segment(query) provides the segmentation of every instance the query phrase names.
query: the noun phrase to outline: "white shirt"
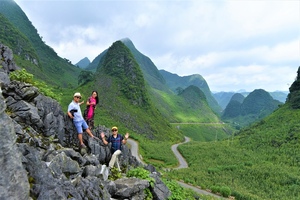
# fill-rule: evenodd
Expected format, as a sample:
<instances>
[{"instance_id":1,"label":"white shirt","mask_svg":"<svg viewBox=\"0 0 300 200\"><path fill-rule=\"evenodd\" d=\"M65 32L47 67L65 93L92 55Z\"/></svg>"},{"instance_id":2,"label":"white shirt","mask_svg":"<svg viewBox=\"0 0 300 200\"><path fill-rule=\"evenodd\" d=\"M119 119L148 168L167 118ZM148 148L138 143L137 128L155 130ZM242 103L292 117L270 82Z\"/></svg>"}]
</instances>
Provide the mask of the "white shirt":
<instances>
[{"instance_id":1,"label":"white shirt","mask_svg":"<svg viewBox=\"0 0 300 200\"><path fill-rule=\"evenodd\" d=\"M74 109L75 110L77 110L77 112L74 112L74 117L73 121L79 121L84 120L82 116L82 115L79 103L77 103L73 101L69 104L68 108L68 112L69 112Z\"/></svg>"}]
</instances>

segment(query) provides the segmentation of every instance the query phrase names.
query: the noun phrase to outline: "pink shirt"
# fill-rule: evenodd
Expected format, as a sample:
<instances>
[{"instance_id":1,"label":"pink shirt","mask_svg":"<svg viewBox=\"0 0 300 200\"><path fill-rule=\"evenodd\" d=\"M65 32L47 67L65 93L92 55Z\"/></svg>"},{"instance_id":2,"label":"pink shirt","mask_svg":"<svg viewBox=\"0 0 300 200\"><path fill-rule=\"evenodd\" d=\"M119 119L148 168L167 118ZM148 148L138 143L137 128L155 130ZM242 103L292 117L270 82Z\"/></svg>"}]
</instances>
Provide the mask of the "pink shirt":
<instances>
[{"instance_id":1,"label":"pink shirt","mask_svg":"<svg viewBox=\"0 0 300 200\"><path fill-rule=\"evenodd\" d=\"M96 99L92 97L89 99L90 104L87 116L87 119L91 119L93 117L95 105L96 105Z\"/></svg>"}]
</instances>

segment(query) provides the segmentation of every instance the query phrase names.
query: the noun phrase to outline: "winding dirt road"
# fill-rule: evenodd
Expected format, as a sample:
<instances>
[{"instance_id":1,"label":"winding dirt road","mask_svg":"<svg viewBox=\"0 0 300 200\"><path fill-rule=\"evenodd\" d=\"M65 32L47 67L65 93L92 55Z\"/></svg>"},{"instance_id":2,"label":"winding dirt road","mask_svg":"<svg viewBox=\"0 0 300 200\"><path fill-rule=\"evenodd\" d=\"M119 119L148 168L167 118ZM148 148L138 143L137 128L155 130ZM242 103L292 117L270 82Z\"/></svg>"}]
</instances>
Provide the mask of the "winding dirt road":
<instances>
[{"instance_id":1,"label":"winding dirt road","mask_svg":"<svg viewBox=\"0 0 300 200\"><path fill-rule=\"evenodd\" d=\"M181 144L186 143L190 141L190 138L186 137L185 136L185 140L183 143L173 144L171 148L174 154L178 160L179 164L179 166L174 169L176 169L187 168L188 166L187 162L185 160L182 156L177 149L177 147ZM131 152L133 156L137 158L137 160L143 164L144 165L146 165L147 164L143 162L142 159L141 155L139 155L138 150L138 144L135 140L131 139L128 139L127 142L130 146ZM180 181L177 181L180 185L186 188L189 188L200 194L209 195L222 199L227 199L223 197L217 195L193 186Z\"/></svg>"}]
</instances>

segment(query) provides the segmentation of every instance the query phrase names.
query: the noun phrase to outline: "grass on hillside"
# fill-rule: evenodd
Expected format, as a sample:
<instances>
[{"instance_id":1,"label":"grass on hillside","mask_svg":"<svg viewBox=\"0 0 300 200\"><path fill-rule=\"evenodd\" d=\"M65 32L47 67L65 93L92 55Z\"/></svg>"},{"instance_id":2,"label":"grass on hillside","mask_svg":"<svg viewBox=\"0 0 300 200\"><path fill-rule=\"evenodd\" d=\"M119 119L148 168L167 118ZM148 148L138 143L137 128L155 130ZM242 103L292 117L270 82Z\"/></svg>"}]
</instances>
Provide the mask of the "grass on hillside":
<instances>
[{"instance_id":1,"label":"grass on hillside","mask_svg":"<svg viewBox=\"0 0 300 200\"><path fill-rule=\"evenodd\" d=\"M210 141L219 141L229 137L234 134L234 130L232 128L225 124L221 123L172 123L172 127L173 126L178 129L186 136L190 138L195 141L209 142Z\"/></svg>"},{"instance_id":2,"label":"grass on hillside","mask_svg":"<svg viewBox=\"0 0 300 200\"><path fill-rule=\"evenodd\" d=\"M161 91L153 89L152 88L151 93L152 99L158 109L170 122L176 122L180 123L187 122L203 122L207 123L212 122L219 122L219 119L208 106L203 106L196 109L192 107L181 97L177 95L168 93Z\"/></svg>"},{"instance_id":3,"label":"grass on hillside","mask_svg":"<svg viewBox=\"0 0 300 200\"><path fill-rule=\"evenodd\" d=\"M184 180L185 182L200 186L203 188L215 188L225 186L230 188L233 196L237 199L297 199L300 195L300 177L299 173L300 161L300 146L299 142L300 136L300 126L299 122L300 114L300 110L291 110L290 111L287 104L262 121L242 131L231 140L229 139L218 142L193 142L185 144L179 146L179 150L186 159L189 165L188 169L175 170L169 173L171 177Z\"/></svg>"}]
</instances>

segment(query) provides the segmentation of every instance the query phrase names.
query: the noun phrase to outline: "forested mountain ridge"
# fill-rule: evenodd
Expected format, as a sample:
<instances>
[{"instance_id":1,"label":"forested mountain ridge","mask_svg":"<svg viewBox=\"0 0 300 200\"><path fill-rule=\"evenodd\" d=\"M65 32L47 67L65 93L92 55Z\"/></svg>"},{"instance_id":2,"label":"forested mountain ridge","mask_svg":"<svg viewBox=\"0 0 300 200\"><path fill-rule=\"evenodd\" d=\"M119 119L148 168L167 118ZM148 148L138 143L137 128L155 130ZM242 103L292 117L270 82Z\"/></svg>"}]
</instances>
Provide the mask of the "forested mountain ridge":
<instances>
[{"instance_id":1,"label":"forested mountain ridge","mask_svg":"<svg viewBox=\"0 0 300 200\"><path fill-rule=\"evenodd\" d=\"M101 102L102 109L101 112L102 124L105 117L106 119L105 125L112 126L117 122L126 128L144 136L145 137L150 139L171 140L180 140L182 136L179 132L168 125L169 123L154 106L149 94L150 87L149 87L144 78L141 69L130 50L120 41L115 41L107 50L105 55L100 62L99 67L96 72L95 79L93 82L89 83L88 87L97 89ZM172 132L175 134L167 134Z\"/></svg>"},{"instance_id":2,"label":"forested mountain ridge","mask_svg":"<svg viewBox=\"0 0 300 200\"><path fill-rule=\"evenodd\" d=\"M166 86L165 81L161 74L159 72L157 68L151 60L151 59L140 52L136 49L132 41L128 38L125 38L120 40L121 41L129 48L134 57L136 61L139 65L143 73L145 79L148 84L153 88L161 90L165 92L170 92L170 89ZM102 58L104 57L107 52L107 50L105 50L96 57L90 64L86 69L88 70L95 71L97 70L97 68L101 67Z\"/></svg>"},{"instance_id":3,"label":"forested mountain ridge","mask_svg":"<svg viewBox=\"0 0 300 200\"><path fill-rule=\"evenodd\" d=\"M241 113L241 106L245 98L242 94L238 93L234 94L228 104L224 110L222 117L226 119L227 118L231 118L238 117Z\"/></svg>"},{"instance_id":4,"label":"forested mountain ridge","mask_svg":"<svg viewBox=\"0 0 300 200\"><path fill-rule=\"evenodd\" d=\"M98 71L110 76L117 82L118 87L118 91L121 91L124 96L129 100L130 100L131 104L136 105L140 107L148 107L150 103L146 88L145 81L141 69L128 48L120 41L115 41L112 45L108 50L105 57L102 67Z\"/></svg>"},{"instance_id":5,"label":"forested mountain ridge","mask_svg":"<svg viewBox=\"0 0 300 200\"><path fill-rule=\"evenodd\" d=\"M146 83L149 87L147 88L150 94L150 97L154 105L169 121L176 122L184 122L188 119L192 120L191 122L212 122L220 121L215 115L213 110L202 107L191 109L193 107L189 106L188 98L185 99L176 94L175 92L171 91L164 78L149 57L145 56L136 49L133 43L129 38L119 40L130 50L134 58L141 69ZM99 54L85 70L98 71L103 67L103 63L107 54L108 49ZM199 118L199 112L203 114ZM204 101L204 99L199 99L199 101ZM99 77L99 75L96 76ZM207 93L210 94L210 92Z\"/></svg>"},{"instance_id":6,"label":"forested mountain ridge","mask_svg":"<svg viewBox=\"0 0 300 200\"><path fill-rule=\"evenodd\" d=\"M197 86L191 85L190 85L178 94L179 96L184 98L188 105L197 112L198 112L199 118L203 118L205 122L216 122L220 119L214 113L210 107L209 106L205 95L203 91L200 90Z\"/></svg>"},{"instance_id":7,"label":"forested mountain ridge","mask_svg":"<svg viewBox=\"0 0 300 200\"><path fill-rule=\"evenodd\" d=\"M186 76L181 77L176 74L171 73L164 70L160 70L160 72L166 81L166 83L170 89L174 92L177 92L178 89L181 90L186 88L191 85L194 85L201 89L204 93L207 99L207 101L209 105L215 113L220 114L222 109L221 108L213 96L206 81L205 80L201 75L197 74Z\"/></svg>"},{"instance_id":8,"label":"forested mountain ridge","mask_svg":"<svg viewBox=\"0 0 300 200\"><path fill-rule=\"evenodd\" d=\"M240 94L235 94L231 99L231 100L225 109L221 119L232 122L235 124L239 124L240 128L246 126L254 122L262 119L270 114L277 109L279 105L283 104L277 100L274 100L269 93L261 89L257 89L252 92L245 98Z\"/></svg>"},{"instance_id":9,"label":"forested mountain ridge","mask_svg":"<svg viewBox=\"0 0 300 200\"><path fill-rule=\"evenodd\" d=\"M59 57L55 51L44 42L36 29L29 20L25 14L19 6L12 0L2 0L0 3L0 13L10 22L4 30L18 30L19 36L15 37L20 38L24 36L28 39L29 43L23 45L23 43L17 42L8 44L4 43L8 46L14 51L15 61L19 67L23 67L35 75L35 77L48 83L54 86L61 87L68 87L77 85L77 78L81 70L70 63L70 61L66 59ZM10 36L10 32L5 32L0 35L0 41L5 41L9 40ZM31 46L29 50L27 46ZM12 24L13 28L10 27Z\"/></svg>"}]
</instances>

